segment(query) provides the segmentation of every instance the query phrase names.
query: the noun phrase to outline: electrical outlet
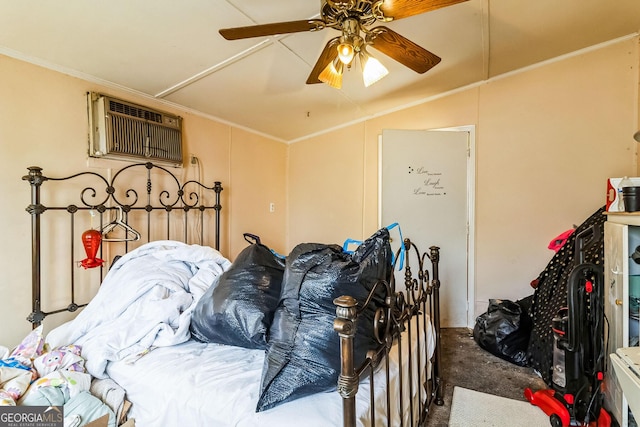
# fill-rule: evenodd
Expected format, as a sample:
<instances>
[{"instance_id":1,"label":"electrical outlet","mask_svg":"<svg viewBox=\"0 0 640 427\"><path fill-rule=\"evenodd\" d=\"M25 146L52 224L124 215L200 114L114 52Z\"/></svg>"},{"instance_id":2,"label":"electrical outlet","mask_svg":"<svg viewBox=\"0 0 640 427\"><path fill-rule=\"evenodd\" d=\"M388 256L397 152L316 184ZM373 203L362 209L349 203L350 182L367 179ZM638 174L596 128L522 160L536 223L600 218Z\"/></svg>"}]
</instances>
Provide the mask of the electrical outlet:
<instances>
[{"instance_id":1,"label":"electrical outlet","mask_svg":"<svg viewBox=\"0 0 640 427\"><path fill-rule=\"evenodd\" d=\"M275 203L273 202L272 201L269 205L269 212L271 212L271 213L275 212Z\"/></svg>"},{"instance_id":2,"label":"electrical outlet","mask_svg":"<svg viewBox=\"0 0 640 427\"><path fill-rule=\"evenodd\" d=\"M190 154L190 163L193 167L194 166L196 165L198 161L197 157L193 154Z\"/></svg>"}]
</instances>

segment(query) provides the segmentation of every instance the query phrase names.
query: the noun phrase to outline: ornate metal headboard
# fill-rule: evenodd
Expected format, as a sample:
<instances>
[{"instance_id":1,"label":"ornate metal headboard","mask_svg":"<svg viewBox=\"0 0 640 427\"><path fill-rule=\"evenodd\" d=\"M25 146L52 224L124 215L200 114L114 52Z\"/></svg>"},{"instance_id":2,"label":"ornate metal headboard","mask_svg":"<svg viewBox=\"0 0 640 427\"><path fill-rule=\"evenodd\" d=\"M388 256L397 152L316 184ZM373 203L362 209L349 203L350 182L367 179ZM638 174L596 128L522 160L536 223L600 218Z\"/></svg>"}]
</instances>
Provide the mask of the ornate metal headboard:
<instances>
[{"instance_id":1,"label":"ornate metal headboard","mask_svg":"<svg viewBox=\"0 0 640 427\"><path fill-rule=\"evenodd\" d=\"M31 202L26 209L31 216L32 258L32 311L27 318L36 328L47 315L68 311L73 312L85 305L76 303L77 284L92 280L101 281L108 270L110 261L91 266L100 273L83 274L78 259L84 256L83 230L98 230L103 238L96 257L100 262L104 258L113 259L144 243L155 240L177 240L220 248L221 183L217 180L211 188L195 180L180 181L174 173L164 167L149 163L137 163L123 167L108 178L91 170L60 178L46 177L40 167L29 167L28 175L22 177L31 185ZM64 280L70 280L70 302L66 307L47 311L42 310L42 284L51 287ZM44 278L43 264L50 270L64 268L64 274L53 273ZM45 182L49 182L44 192L42 187Z\"/></svg>"}]
</instances>

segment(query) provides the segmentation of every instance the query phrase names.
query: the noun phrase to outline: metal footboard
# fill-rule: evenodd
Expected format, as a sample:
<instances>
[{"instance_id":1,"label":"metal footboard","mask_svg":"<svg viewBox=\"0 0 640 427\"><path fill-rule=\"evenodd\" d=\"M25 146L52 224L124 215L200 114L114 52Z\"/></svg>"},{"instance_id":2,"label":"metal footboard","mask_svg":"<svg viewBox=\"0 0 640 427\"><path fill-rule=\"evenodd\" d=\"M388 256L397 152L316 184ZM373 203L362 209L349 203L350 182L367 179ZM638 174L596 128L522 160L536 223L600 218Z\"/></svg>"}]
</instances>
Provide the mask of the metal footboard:
<instances>
[{"instance_id":1,"label":"metal footboard","mask_svg":"<svg viewBox=\"0 0 640 427\"><path fill-rule=\"evenodd\" d=\"M443 382L441 376L440 322L439 299L439 247L431 246L429 252L421 253L409 239L405 239L403 247L398 252L405 251L404 283L403 289L397 289L394 276L389 282L378 282L362 306L351 296L342 296L335 299L336 313L334 328L339 335L341 348L341 370L338 381L338 390L343 400L343 427L356 427L356 398L360 382L367 377L370 385L369 407L371 426L404 427L424 426L433 403L443 405ZM372 296L378 287L383 287L386 295L384 304L376 309L374 321L374 334L379 345L368 352L365 362L360 366L354 365L354 342L359 314L363 306L372 303ZM380 369L384 372L381 379L386 382L386 410L380 411L375 405L375 382L380 380ZM397 351L398 369L397 378L392 382L390 356L392 351ZM432 338L435 344L431 355L427 355ZM412 262L417 262L417 278L412 270ZM386 413L382 420L376 413ZM430 266L424 265L430 260Z\"/></svg>"}]
</instances>

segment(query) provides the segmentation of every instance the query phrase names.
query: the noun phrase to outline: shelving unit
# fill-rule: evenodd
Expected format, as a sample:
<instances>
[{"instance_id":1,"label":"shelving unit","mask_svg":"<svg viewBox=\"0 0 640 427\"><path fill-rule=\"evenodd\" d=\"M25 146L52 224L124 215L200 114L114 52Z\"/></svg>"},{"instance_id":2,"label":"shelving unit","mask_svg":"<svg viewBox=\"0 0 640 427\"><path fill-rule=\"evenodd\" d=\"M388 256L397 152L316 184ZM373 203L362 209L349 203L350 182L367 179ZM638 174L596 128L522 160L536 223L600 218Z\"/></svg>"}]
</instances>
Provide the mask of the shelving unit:
<instances>
[{"instance_id":1,"label":"shelving unit","mask_svg":"<svg viewBox=\"0 0 640 427\"><path fill-rule=\"evenodd\" d=\"M638 248L640 257L640 212L627 213L623 212L606 212L607 220L605 224L604 242L605 266L605 315L608 319L609 329L606 337L608 344L608 354L614 353L618 348L638 345L640 321L638 315L638 295L635 290L636 284L640 282L640 263L635 261L631 256ZM622 427L633 426L637 425L629 413L628 404L612 367L610 359L607 354L607 370L605 380L605 406L619 422ZM632 283L633 294L630 291L630 283Z\"/></svg>"}]
</instances>

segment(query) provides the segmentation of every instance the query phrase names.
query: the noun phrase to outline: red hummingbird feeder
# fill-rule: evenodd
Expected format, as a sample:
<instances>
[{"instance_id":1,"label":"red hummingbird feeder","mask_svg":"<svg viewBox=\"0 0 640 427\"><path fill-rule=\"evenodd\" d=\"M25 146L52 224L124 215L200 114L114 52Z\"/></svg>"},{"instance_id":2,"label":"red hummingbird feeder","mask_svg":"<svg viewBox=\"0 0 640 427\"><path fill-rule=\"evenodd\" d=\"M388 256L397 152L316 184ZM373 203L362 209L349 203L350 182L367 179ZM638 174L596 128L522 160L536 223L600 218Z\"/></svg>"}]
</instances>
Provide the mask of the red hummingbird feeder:
<instances>
[{"instance_id":1,"label":"red hummingbird feeder","mask_svg":"<svg viewBox=\"0 0 640 427\"><path fill-rule=\"evenodd\" d=\"M82 241L87 257L81 261L80 260L80 265L86 269L98 267L103 265L104 260L96 257L99 248L102 240L102 234L98 231L94 229L86 230L82 235Z\"/></svg>"}]
</instances>

